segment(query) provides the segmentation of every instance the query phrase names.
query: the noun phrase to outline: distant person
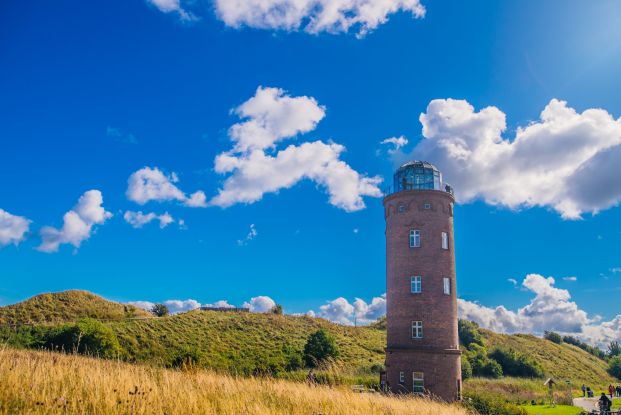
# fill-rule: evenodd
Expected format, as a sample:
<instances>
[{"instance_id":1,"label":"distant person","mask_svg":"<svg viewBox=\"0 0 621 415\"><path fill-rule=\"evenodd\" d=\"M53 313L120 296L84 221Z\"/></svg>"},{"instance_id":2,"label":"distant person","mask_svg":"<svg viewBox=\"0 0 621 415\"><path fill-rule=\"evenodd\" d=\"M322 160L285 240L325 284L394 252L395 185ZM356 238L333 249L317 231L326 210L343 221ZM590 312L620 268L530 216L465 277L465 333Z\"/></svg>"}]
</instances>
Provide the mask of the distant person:
<instances>
[{"instance_id":1,"label":"distant person","mask_svg":"<svg viewBox=\"0 0 621 415\"><path fill-rule=\"evenodd\" d=\"M609 414L612 405L612 401L609 399L603 391L598 401L599 402L600 412L602 415L607 414Z\"/></svg>"},{"instance_id":2,"label":"distant person","mask_svg":"<svg viewBox=\"0 0 621 415\"><path fill-rule=\"evenodd\" d=\"M608 390L611 400L612 399L614 395L615 391L615 387L611 385L609 385Z\"/></svg>"},{"instance_id":3,"label":"distant person","mask_svg":"<svg viewBox=\"0 0 621 415\"><path fill-rule=\"evenodd\" d=\"M582 389L583 397L587 396L586 395L586 389L587 389L585 385L586 384L582 384L581 391Z\"/></svg>"},{"instance_id":4,"label":"distant person","mask_svg":"<svg viewBox=\"0 0 621 415\"><path fill-rule=\"evenodd\" d=\"M593 392L590 388L590 387L585 388L587 389L587 397L594 397L594 393Z\"/></svg>"},{"instance_id":5,"label":"distant person","mask_svg":"<svg viewBox=\"0 0 621 415\"><path fill-rule=\"evenodd\" d=\"M621 386L617 386L616 389L616 393L617 397L621 397Z\"/></svg>"}]
</instances>

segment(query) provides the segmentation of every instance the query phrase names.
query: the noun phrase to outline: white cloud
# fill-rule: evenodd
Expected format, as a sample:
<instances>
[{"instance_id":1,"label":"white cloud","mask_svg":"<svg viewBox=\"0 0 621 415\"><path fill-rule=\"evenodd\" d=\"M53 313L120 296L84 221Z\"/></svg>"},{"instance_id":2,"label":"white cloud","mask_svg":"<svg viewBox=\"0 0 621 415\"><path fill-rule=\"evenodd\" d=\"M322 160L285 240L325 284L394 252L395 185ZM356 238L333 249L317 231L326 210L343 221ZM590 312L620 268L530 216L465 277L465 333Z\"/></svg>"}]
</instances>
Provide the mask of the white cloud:
<instances>
[{"instance_id":1,"label":"white cloud","mask_svg":"<svg viewBox=\"0 0 621 415\"><path fill-rule=\"evenodd\" d=\"M589 318L586 312L578 307L576 303L571 300L570 291L554 287L555 281L552 277L546 278L537 274L529 274L522 282L523 287L536 294L529 304L514 311L509 310L503 306L492 308L458 298L460 318L475 321L483 327L499 332L510 333L520 332L537 334L541 335L546 330L559 332L576 336L590 343L602 346L612 340L621 340L621 331L615 329L621 327L621 314L608 322L600 322L598 317Z\"/></svg>"},{"instance_id":2,"label":"white cloud","mask_svg":"<svg viewBox=\"0 0 621 415\"><path fill-rule=\"evenodd\" d=\"M617 273L621 273L621 267L615 267L610 269L611 272L616 274Z\"/></svg>"},{"instance_id":3,"label":"white cloud","mask_svg":"<svg viewBox=\"0 0 621 415\"><path fill-rule=\"evenodd\" d=\"M201 304L197 301L193 299L188 299L186 300L166 300L164 303L171 313L174 314L190 311L195 309L200 308Z\"/></svg>"},{"instance_id":4,"label":"white cloud","mask_svg":"<svg viewBox=\"0 0 621 415\"><path fill-rule=\"evenodd\" d=\"M170 224L175 222L174 218L167 212L163 213L165 214L158 215L152 212L150 212L145 214L141 211L136 212L132 211L126 211L123 216L124 220L128 223L135 228L141 228L145 225L155 220L159 221L159 225L162 230L164 228Z\"/></svg>"},{"instance_id":5,"label":"white cloud","mask_svg":"<svg viewBox=\"0 0 621 415\"><path fill-rule=\"evenodd\" d=\"M165 175L162 171L157 168L144 167L130 175L126 195L128 199L137 203L143 205L150 201L164 202L165 201L178 201L189 207L206 207L206 197L203 191L198 191L188 196L175 185L179 180L177 176L174 172L169 175Z\"/></svg>"},{"instance_id":6,"label":"white cloud","mask_svg":"<svg viewBox=\"0 0 621 415\"><path fill-rule=\"evenodd\" d=\"M502 135L506 130L505 114L495 107L487 107L477 112L466 100L432 100L420 118L424 138L413 151L411 157L430 161L438 166L447 181L454 186L457 198L463 204L479 198L492 205L501 205L513 208L538 206L551 207L567 219L576 219L586 212L595 213L618 204L621 200L621 181L617 180L621 173L621 119L616 120L604 109L588 109L580 113L569 107L566 102L553 99L541 113L539 120L517 129L513 140L504 139Z\"/></svg>"},{"instance_id":7,"label":"white cloud","mask_svg":"<svg viewBox=\"0 0 621 415\"><path fill-rule=\"evenodd\" d=\"M155 304L155 303L147 301L131 301L127 303L129 304L139 308L149 311L152 309Z\"/></svg>"},{"instance_id":8,"label":"white cloud","mask_svg":"<svg viewBox=\"0 0 621 415\"><path fill-rule=\"evenodd\" d=\"M13 215L2 209L0 209L0 247L12 244L16 246L25 239L26 233L28 232L31 221L24 217Z\"/></svg>"},{"instance_id":9,"label":"white cloud","mask_svg":"<svg viewBox=\"0 0 621 415\"><path fill-rule=\"evenodd\" d=\"M230 304L229 304L227 300L219 300L213 303L204 304L203 306L207 307L224 308L235 308L235 306Z\"/></svg>"},{"instance_id":10,"label":"white cloud","mask_svg":"<svg viewBox=\"0 0 621 415\"><path fill-rule=\"evenodd\" d=\"M257 237L258 233L256 229L254 224L251 224L250 227L249 231L245 238L243 239L238 240L237 243L240 247L246 245L252 240Z\"/></svg>"},{"instance_id":11,"label":"white cloud","mask_svg":"<svg viewBox=\"0 0 621 415\"><path fill-rule=\"evenodd\" d=\"M382 294L381 296L372 298L371 303L367 303L363 300L356 297L352 305L345 297L340 297L330 301L320 307L318 316L336 323L347 325L360 324L362 325L371 323L386 313L386 295Z\"/></svg>"},{"instance_id":12,"label":"white cloud","mask_svg":"<svg viewBox=\"0 0 621 415\"><path fill-rule=\"evenodd\" d=\"M515 286L517 286L518 282L517 280L513 278L510 278L506 280L511 283Z\"/></svg>"},{"instance_id":13,"label":"white cloud","mask_svg":"<svg viewBox=\"0 0 621 415\"><path fill-rule=\"evenodd\" d=\"M377 187L382 178L362 176L339 158L346 148L336 143L306 142L298 146L290 145L282 150L275 151L276 144L283 140L314 129L326 112L312 97L289 97L282 89L258 87L255 96L235 110L238 115L248 119L232 126L228 133L235 146L232 150L217 155L215 162L215 171L221 174L229 174L218 194L211 200L210 204L225 207L238 203L252 203L262 199L264 194L277 192L282 189L291 187L303 179L309 179L327 189L331 204L347 211L361 210L365 207L363 196L381 197L381 192Z\"/></svg>"},{"instance_id":14,"label":"white cloud","mask_svg":"<svg viewBox=\"0 0 621 415\"><path fill-rule=\"evenodd\" d=\"M56 252L61 244L70 244L78 249L83 241L89 239L92 233L94 225L102 224L113 215L109 212L105 211L103 207L103 198L100 190L91 190L84 193L80 198L76 206L65 214L63 218L63 227L59 229L47 226L41 229L42 243L37 249L43 252Z\"/></svg>"},{"instance_id":15,"label":"white cloud","mask_svg":"<svg viewBox=\"0 0 621 415\"><path fill-rule=\"evenodd\" d=\"M164 13L176 13L181 20L192 21L198 19L194 15L182 7L180 0L146 0L148 4L155 6L159 10Z\"/></svg>"},{"instance_id":16,"label":"white cloud","mask_svg":"<svg viewBox=\"0 0 621 415\"><path fill-rule=\"evenodd\" d=\"M262 313L270 311L276 304L274 300L269 297L265 296L258 296L250 299L250 301L243 304L243 307L249 308L251 312Z\"/></svg>"},{"instance_id":17,"label":"white cloud","mask_svg":"<svg viewBox=\"0 0 621 415\"><path fill-rule=\"evenodd\" d=\"M575 276L567 276L562 278L564 279L562 280L567 281L573 282L577 281L577 277Z\"/></svg>"},{"instance_id":18,"label":"white cloud","mask_svg":"<svg viewBox=\"0 0 621 415\"><path fill-rule=\"evenodd\" d=\"M423 18L426 10L419 0L215 0L216 12L219 18L228 26L236 28L244 26L255 28L294 31L302 30L306 32L316 34L321 32L336 33L347 32L351 29L356 29L360 37L388 21L389 15L399 12L409 12L414 18Z\"/></svg>"},{"instance_id":19,"label":"white cloud","mask_svg":"<svg viewBox=\"0 0 621 415\"><path fill-rule=\"evenodd\" d=\"M123 143L130 144L139 144L136 138L132 133L127 133L119 129L114 127L108 126L106 130L107 137L110 137L116 141Z\"/></svg>"},{"instance_id":20,"label":"white cloud","mask_svg":"<svg viewBox=\"0 0 621 415\"><path fill-rule=\"evenodd\" d=\"M394 154L398 151L404 146L408 144L408 140L405 136L402 136L398 137L393 137L387 138L381 141L380 144L389 144L393 146L394 147L388 150L388 154L394 155L392 154Z\"/></svg>"}]
</instances>

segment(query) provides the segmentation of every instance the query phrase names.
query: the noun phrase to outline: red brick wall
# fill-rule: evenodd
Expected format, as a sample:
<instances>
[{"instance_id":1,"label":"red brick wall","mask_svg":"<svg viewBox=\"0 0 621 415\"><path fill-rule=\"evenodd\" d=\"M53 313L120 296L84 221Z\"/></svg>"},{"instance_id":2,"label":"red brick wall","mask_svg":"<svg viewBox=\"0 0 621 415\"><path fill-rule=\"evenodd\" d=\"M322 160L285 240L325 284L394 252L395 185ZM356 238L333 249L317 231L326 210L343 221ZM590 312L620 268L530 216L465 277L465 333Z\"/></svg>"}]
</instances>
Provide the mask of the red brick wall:
<instances>
[{"instance_id":1,"label":"red brick wall","mask_svg":"<svg viewBox=\"0 0 621 415\"><path fill-rule=\"evenodd\" d=\"M457 397L457 381L461 379L457 325L457 311L453 227L453 198L448 192L433 190L408 190L387 196L384 200L386 224L387 292L387 379L393 391L398 392L395 388L412 391L412 371L421 371L425 373L425 386L433 394L450 401ZM422 245L418 248L409 248L409 233L411 229L420 230ZM423 339L412 339L411 334L412 321L423 320ZM422 276L422 293L412 294L410 288L410 276ZM451 278L451 295L443 294L443 277ZM448 250L442 249L441 232L447 232L449 241ZM399 386L399 371L405 372L406 385ZM404 212L399 212L399 205L404 205ZM425 208L426 203L430 205L430 209Z\"/></svg>"}]
</instances>

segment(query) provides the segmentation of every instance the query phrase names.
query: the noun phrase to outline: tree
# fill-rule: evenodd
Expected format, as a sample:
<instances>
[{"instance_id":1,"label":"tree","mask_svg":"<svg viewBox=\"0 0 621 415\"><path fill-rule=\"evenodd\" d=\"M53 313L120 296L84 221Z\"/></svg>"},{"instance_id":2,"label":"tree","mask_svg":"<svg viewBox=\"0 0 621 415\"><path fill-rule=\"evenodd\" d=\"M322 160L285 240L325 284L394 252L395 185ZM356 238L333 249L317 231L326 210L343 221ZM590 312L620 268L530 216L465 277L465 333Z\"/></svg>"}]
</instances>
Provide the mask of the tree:
<instances>
[{"instance_id":1,"label":"tree","mask_svg":"<svg viewBox=\"0 0 621 415\"><path fill-rule=\"evenodd\" d=\"M278 315L282 315L283 313L283 309L282 305L278 304L276 304L270 309L270 313Z\"/></svg>"},{"instance_id":2,"label":"tree","mask_svg":"<svg viewBox=\"0 0 621 415\"><path fill-rule=\"evenodd\" d=\"M154 304L150 311L151 311L151 313L158 317L163 317L168 315L169 311L168 307L164 304L158 303L159 304Z\"/></svg>"},{"instance_id":3,"label":"tree","mask_svg":"<svg viewBox=\"0 0 621 415\"><path fill-rule=\"evenodd\" d=\"M614 376L620 380L621 380L621 355L618 355L609 360L609 366L608 370L611 375Z\"/></svg>"},{"instance_id":4,"label":"tree","mask_svg":"<svg viewBox=\"0 0 621 415\"><path fill-rule=\"evenodd\" d=\"M338 358L339 352L336 344L334 338L322 329L320 329L309 336L304 348L304 358L308 367L315 367L321 362L331 358Z\"/></svg>"},{"instance_id":5,"label":"tree","mask_svg":"<svg viewBox=\"0 0 621 415\"><path fill-rule=\"evenodd\" d=\"M544 338L552 342L558 344L562 344L563 340L561 335L555 332L551 331L545 331L544 334Z\"/></svg>"},{"instance_id":6,"label":"tree","mask_svg":"<svg viewBox=\"0 0 621 415\"><path fill-rule=\"evenodd\" d=\"M621 355L621 348L620 344L616 341L613 341L609 343L608 348L608 356L612 358L613 357Z\"/></svg>"}]
</instances>

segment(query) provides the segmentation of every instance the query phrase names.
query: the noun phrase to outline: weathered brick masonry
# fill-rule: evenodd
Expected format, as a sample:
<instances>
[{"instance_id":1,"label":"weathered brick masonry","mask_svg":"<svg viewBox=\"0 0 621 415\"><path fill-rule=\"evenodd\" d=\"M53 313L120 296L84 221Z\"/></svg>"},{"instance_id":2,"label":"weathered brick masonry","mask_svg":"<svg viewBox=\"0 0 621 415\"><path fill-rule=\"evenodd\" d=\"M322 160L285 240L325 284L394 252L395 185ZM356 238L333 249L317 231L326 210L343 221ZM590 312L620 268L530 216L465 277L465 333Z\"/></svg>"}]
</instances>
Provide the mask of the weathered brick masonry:
<instances>
[{"instance_id":1,"label":"weathered brick masonry","mask_svg":"<svg viewBox=\"0 0 621 415\"><path fill-rule=\"evenodd\" d=\"M453 212L454 198L449 191L414 189L398 191L387 196L384 200L386 227L387 291L387 327L386 378L390 389L396 393L413 393L413 372L422 372L424 376L424 387L426 391L447 401L459 400L461 392L461 370L457 323L456 280L453 229ZM420 293L411 293L411 276L422 276L422 289ZM412 325L414 321L423 321L423 338L412 338ZM420 247L410 247L409 238L411 229L420 231ZM448 234L448 249L442 248L442 231ZM444 278L450 278L450 295L444 292ZM401 371L404 376L400 382Z\"/></svg>"}]
</instances>

